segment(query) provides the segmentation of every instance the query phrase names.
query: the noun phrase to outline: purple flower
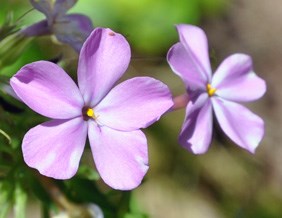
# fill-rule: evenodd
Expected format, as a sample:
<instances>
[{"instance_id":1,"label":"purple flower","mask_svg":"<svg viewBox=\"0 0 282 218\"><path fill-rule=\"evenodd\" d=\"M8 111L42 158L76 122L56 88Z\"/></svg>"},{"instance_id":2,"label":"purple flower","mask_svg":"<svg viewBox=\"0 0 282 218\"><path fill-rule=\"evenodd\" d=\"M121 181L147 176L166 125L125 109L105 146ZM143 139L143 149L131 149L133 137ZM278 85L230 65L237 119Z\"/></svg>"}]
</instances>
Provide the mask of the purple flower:
<instances>
[{"instance_id":1,"label":"purple flower","mask_svg":"<svg viewBox=\"0 0 282 218\"><path fill-rule=\"evenodd\" d=\"M30 0L33 7L40 11L46 16L46 19L32 25L26 28L21 31L24 35L29 36L38 36L51 34L55 34L56 38L61 42L71 45L77 52L79 52L85 40L89 35L93 29L92 21L86 16L79 14L72 14L66 15L66 12L72 7L73 7L77 0Z\"/></svg>"},{"instance_id":2,"label":"purple flower","mask_svg":"<svg viewBox=\"0 0 282 218\"><path fill-rule=\"evenodd\" d=\"M170 92L166 85L150 77L138 77L127 80L112 88L125 72L129 64L131 54L129 44L123 36L108 29L96 28L87 39L81 50L78 66L78 87L63 69L51 62L39 61L24 66L11 80L11 86L24 103L41 115L52 118L52 120L41 124L29 130L24 137L22 144L22 148L25 162L31 167L38 169L41 174L58 179L69 179L76 173L88 134L91 149L98 172L104 181L113 188L125 190L134 188L139 185L148 168L147 140L140 128L144 128L156 121L173 105Z\"/></svg>"},{"instance_id":3,"label":"purple flower","mask_svg":"<svg viewBox=\"0 0 282 218\"><path fill-rule=\"evenodd\" d=\"M242 54L233 54L224 60L215 72L214 77L212 75L208 52L208 45L205 33L199 28L194 26L181 24L177 26L180 42L176 43L168 52L167 59L172 69L183 81L190 96L190 100L187 106L185 120L179 138L179 142L187 149L196 154L200 154L206 152L211 142L213 125L212 112L214 112L220 126L225 133L230 138L241 147L253 153L264 135L264 123L262 119L237 102L247 102L255 100L261 97L266 92L266 85L264 81L255 74L252 68L252 60L248 55Z\"/></svg>"}]
</instances>

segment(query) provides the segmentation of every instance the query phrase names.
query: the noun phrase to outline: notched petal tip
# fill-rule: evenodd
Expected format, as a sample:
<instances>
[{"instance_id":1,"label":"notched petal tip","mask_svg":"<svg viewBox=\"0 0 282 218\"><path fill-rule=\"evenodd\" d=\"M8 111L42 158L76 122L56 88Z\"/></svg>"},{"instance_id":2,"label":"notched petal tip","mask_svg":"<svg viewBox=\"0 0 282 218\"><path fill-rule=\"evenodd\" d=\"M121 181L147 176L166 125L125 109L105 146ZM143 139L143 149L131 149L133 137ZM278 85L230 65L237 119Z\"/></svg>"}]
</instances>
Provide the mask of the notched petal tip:
<instances>
[{"instance_id":1,"label":"notched petal tip","mask_svg":"<svg viewBox=\"0 0 282 218\"><path fill-rule=\"evenodd\" d=\"M50 177L57 179L68 179L74 176L77 171L85 144L87 131L87 126L81 118L77 118L69 120L52 120L41 124L29 130L25 135L22 144L23 157L25 162L29 167L37 169L41 174Z\"/></svg>"},{"instance_id":2,"label":"notched petal tip","mask_svg":"<svg viewBox=\"0 0 282 218\"><path fill-rule=\"evenodd\" d=\"M12 78L10 81L11 86L19 98L28 106L33 110L42 115L50 118L61 119L68 119L81 115L81 109L84 103L78 88L74 82L65 71L56 64L46 61L38 61L26 65L19 70Z\"/></svg>"},{"instance_id":3,"label":"notched petal tip","mask_svg":"<svg viewBox=\"0 0 282 218\"><path fill-rule=\"evenodd\" d=\"M136 77L125 81L114 87L102 101L96 106L97 114L101 114L100 118L101 122L111 128L123 131L130 131L148 127L150 125L160 119L160 117L170 109L173 105L172 97L168 87L163 83L155 79L148 77Z\"/></svg>"},{"instance_id":4,"label":"notched petal tip","mask_svg":"<svg viewBox=\"0 0 282 218\"><path fill-rule=\"evenodd\" d=\"M185 24L180 24L176 26L179 36L180 43L184 46L185 49L187 54L185 55L189 58L185 61L189 61L190 63L189 65L195 70L192 70L198 73L200 78L206 82L204 83L210 82L212 76L208 50L208 43L206 35L204 31L200 28L196 26Z\"/></svg>"},{"instance_id":5,"label":"notched petal tip","mask_svg":"<svg viewBox=\"0 0 282 218\"><path fill-rule=\"evenodd\" d=\"M264 122L260 117L252 112L247 108L237 103L218 98L212 98L212 100L214 111L220 126L227 136L240 147L250 152L251 153L255 153L255 151L262 139L265 131Z\"/></svg>"},{"instance_id":6,"label":"notched petal tip","mask_svg":"<svg viewBox=\"0 0 282 218\"><path fill-rule=\"evenodd\" d=\"M117 81L123 75L127 69L129 65L131 53L130 46L125 37L120 34L115 32L109 28L105 28L97 27L92 32L83 45L80 54L78 68L78 81L79 87L84 97L86 104L94 107L109 91Z\"/></svg>"},{"instance_id":7,"label":"notched petal tip","mask_svg":"<svg viewBox=\"0 0 282 218\"><path fill-rule=\"evenodd\" d=\"M179 144L186 150L190 152L195 155L200 155L204 154L208 151L210 144L205 145L207 146L202 147L202 145L199 146L199 144L193 143L193 144L189 142L189 139L183 135L180 135L178 139Z\"/></svg>"},{"instance_id":8,"label":"notched petal tip","mask_svg":"<svg viewBox=\"0 0 282 218\"><path fill-rule=\"evenodd\" d=\"M140 130L128 132L118 131L105 126L99 127L93 122L89 122L89 126L88 133L90 144L96 167L101 177L106 184L115 189L120 190L132 190L140 185L149 167L148 164L148 154L147 141L145 135Z\"/></svg>"},{"instance_id":9,"label":"notched petal tip","mask_svg":"<svg viewBox=\"0 0 282 218\"><path fill-rule=\"evenodd\" d=\"M190 101L187 106L185 120L181 132L179 136L179 143L185 148L189 151L195 154L201 154L205 153L208 149L211 142L212 130L212 122L213 124L212 115L212 106L207 94L201 94L201 95Z\"/></svg>"},{"instance_id":10,"label":"notched petal tip","mask_svg":"<svg viewBox=\"0 0 282 218\"><path fill-rule=\"evenodd\" d=\"M238 53L229 56L220 64L213 77L212 82L212 86L218 89L217 91L217 95L223 98L231 101L240 102L248 102L256 100L263 96L266 90L266 85L265 81L256 74L253 70L252 60L250 56L245 54Z\"/></svg>"}]
</instances>

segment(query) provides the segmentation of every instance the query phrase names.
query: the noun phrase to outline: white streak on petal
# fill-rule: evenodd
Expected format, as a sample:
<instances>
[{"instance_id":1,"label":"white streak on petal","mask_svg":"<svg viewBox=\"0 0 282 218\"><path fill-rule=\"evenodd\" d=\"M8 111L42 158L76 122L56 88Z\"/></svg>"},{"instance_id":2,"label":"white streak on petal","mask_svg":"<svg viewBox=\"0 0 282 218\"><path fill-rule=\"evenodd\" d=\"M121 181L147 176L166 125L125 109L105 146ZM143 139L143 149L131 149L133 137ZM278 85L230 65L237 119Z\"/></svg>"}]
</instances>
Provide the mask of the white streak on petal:
<instances>
[{"instance_id":1,"label":"white streak on petal","mask_svg":"<svg viewBox=\"0 0 282 218\"><path fill-rule=\"evenodd\" d=\"M139 164L141 169L141 171L142 169L145 174L147 172L149 168L148 164L146 160L145 161L143 157L142 159L142 157L138 155L138 156L135 157L135 159Z\"/></svg>"},{"instance_id":2,"label":"white streak on petal","mask_svg":"<svg viewBox=\"0 0 282 218\"><path fill-rule=\"evenodd\" d=\"M46 158L43 159L38 165L38 169L40 173L44 173L44 171L50 167L55 160L57 155L56 154L55 152L49 152L51 153L47 154Z\"/></svg>"}]
</instances>

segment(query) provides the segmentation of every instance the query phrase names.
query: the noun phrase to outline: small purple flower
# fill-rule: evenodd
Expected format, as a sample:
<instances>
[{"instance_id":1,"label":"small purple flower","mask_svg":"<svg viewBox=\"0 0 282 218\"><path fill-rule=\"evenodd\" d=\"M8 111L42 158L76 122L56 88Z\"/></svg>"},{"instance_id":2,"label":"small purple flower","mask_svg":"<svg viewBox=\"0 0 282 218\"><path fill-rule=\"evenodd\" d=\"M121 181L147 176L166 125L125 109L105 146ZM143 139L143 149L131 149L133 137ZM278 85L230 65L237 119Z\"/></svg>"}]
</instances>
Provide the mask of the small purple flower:
<instances>
[{"instance_id":1,"label":"small purple flower","mask_svg":"<svg viewBox=\"0 0 282 218\"><path fill-rule=\"evenodd\" d=\"M30 1L34 8L43 13L47 18L26 28L21 31L25 36L38 36L45 35L54 34L59 41L70 45L78 52L79 52L85 40L93 30L93 26L91 20L86 16L79 14L72 14L66 15L66 12L72 7L73 7L77 0L30 0Z\"/></svg>"},{"instance_id":2,"label":"small purple flower","mask_svg":"<svg viewBox=\"0 0 282 218\"><path fill-rule=\"evenodd\" d=\"M29 130L24 137L22 144L22 148L25 162L31 167L38 169L41 174L58 179L69 179L76 173L88 134L91 149L97 170L104 181L113 188L124 190L132 189L138 186L148 169L147 140L140 128L144 128L156 121L173 105L170 92L166 85L150 77L138 77L127 80L112 88L125 72L129 64L131 54L129 44L123 36L108 29L96 28L87 39L81 50L78 66L78 87L63 69L53 63L45 61L34 62L23 67L11 80L11 86L24 103L41 115L52 118L52 120L41 124Z\"/></svg>"},{"instance_id":3,"label":"small purple flower","mask_svg":"<svg viewBox=\"0 0 282 218\"><path fill-rule=\"evenodd\" d=\"M180 144L197 155L206 152L211 142L213 125L212 112L214 111L219 124L222 129L236 144L252 153L254 153L264 134L264 123L262 119L237 102L247 102L255 100L261 97L266 92L266 85L264 81L255 74L252 68L252 60L248 55L242 54L234 54L225 59L218 68L213 77L212 75L208 52L208 45L206 35L200 28L190 25L177 25L180 42L176 43L168 52L167 59L172 69L184 82L190 97L186 110L186 115L179 139Z\"/></svg>"}]
</instances>

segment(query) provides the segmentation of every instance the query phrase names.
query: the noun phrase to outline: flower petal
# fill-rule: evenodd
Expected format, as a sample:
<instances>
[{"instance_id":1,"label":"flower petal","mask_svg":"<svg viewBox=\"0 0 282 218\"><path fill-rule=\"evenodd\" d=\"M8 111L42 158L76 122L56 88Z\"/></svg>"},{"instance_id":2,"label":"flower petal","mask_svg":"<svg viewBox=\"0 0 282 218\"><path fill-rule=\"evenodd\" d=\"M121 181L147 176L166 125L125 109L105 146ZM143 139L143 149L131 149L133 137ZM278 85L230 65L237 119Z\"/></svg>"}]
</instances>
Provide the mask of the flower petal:
<instances>
[{"instance_id":1,"label":"flower petal","mask_svg":"<svg viewBox=\"0 0 282 218\"><path fill-rule=\"evenodd\" d=\"M84 34L87 33L87 37L92 32L94 28L91 19L89 17L81 14L70 14L66 15L66 17L73 22L77 24L76 25L79 31L82 31Z\"/></svg>"},{"instance_id":2,"label":"flower petal","mask_svg":"<svg viewBox=\"0 0 282 218\"><path fill-rule=\"evenodd\" d=\"M159 119L161 115L173 106L173 103L170 91L166 85L159 81L149 77L135 77L137 78L130 79L114 87L108 94L94 109L96 116L98 116L98 122L109 127L120 130L130 131L146 127Z\"/></svg>"},{"instance_id":3,"label":"flower petal","mask_svg":"<svg viewBox=\"0 0 282 218\"><path fill-rule=\"evenodd\" d=\"M54 14L57 15L63 15L71 8L76 4L78 0L56 0L54 7Z\"/></svg>"},{"instance_id":4,"label":"flower petal","mask_svg":"<svg viewBox=\"0 0 282 218\"><path fill-rule=\"evenodd\" d=\"M82 97L75 83L62 68L50 62L44 61L39 61L26 65L18 71L16 75L11 78L10 83L12 87L20 99L32 109L38 113L51 118L60 119L66 119L81 115L81 111L84 104Z\"/></svg>"},{"instance_id":5,"label":"flower petal","mask_svg":"<svg viewBox=\"0 0 282 218\"><path fill-rule=\"evenodd\" d=\"M181 24L176 26L178 31L179 37L181 42L185 48L190 58L187 61L193 62L190 64L193 64L195 69L197 69L198 73L200 73L202 77L206 81L211 81L211 69L208 50L208 43L206 35L202 29L196 26L183 24Z\"/></svg>"},{"instance_id":6,"label":"flower petal","mask_svg":"<svg viewBox=\"0 0 282 218\"><path fill-rule=\"evenodd\" d=\"M87 16L76 14L72 14L60 18L55 21L57 22L53 24L52 29L54 33L59 41L70 45L71 46L78 52L80 52L80 50L87 37L88 37L93 29L93 26L91 21Z\"/></svg>"},{"instance_id":7,"label":"flower petal","mask_svg":"<svg viewBox=\"0 0 282 218\"><path fill-rule=\"evenodd\" d=\"M51 0L30 0L31 3L34 8L41 12L47 17L48 23L49 24L53 23L53 4Z\"/></svg>"},{"instance_id":8,"label":"flower petal","mask_svg":"<svg viewBox=\"0 0 282 218\"><path fill-rule=\"evenodd\" d=\"M100 28L96 28L91 34L86 41L82 47L79 59L78 70L78 81L79 87L83 95L85 101L87 105L92 107L96 105L108 92L112 87L117 80L123 75L129 65L130 59L131 54L129 45L125 38L120 34L114 32L110 29Z\"/></svg>"},{"instance_id":9,"label":"flower petal","mask_svg":"<svg viewBox=\"0 0 282 218\"><path fill-rule=\"evenodd\" d=\"M257 76L254 72L252 68L252 61L250 56L243 54L233 54L224 60L217 70L213 77L212 82L212 86L217 89L216 94L221 97L231 101L244 102L251 101L255 100L259 98L265 93L266 89L266 85L264 80Z\"/></svg>"},{"instance_id":10,"label":"flower petal","mask_svg":"<svg viewBox=\"0 0 282 218\"><path fill-rule=\"evenodd\" d=\"M212 114L212 108L210 100L207 94L204 93L194 99L191 99L187 106L185 119L179 138L179 143L187 149L195 154L200 154L205 153L208 149L211 142L213 125Z\"/></svg>"},{"instance_id":11,"label":"flower petal","mask_svg":"<svg viewBox=\"0 0 282 218\"><path fill-rule=\"evenodd\" d=\"M147 143L145 135L140 130L128 132L118 131L112 129L105 126L99 126L94 122L90 120L89 125L88 134L91 148L96 166L99 173L104 182L115 189L124 190L130 190L136 188L141 182L148 169L148 158Z\"/></svg>"},{"instance_id":12,"label":"flower petal","mask_svg":"<svg viewBox=\"0 0 282 218\"><path fill-rule=\"evenodd\" d=\"M212 100L213 107L219 124L228 137L230 137L236 144L254 154L256 148L262 139L264 134L264 123L262 119L253 113L248 109L240 104L225 100L221 98L217 97L213 97Z\"/></svg>"},{"instance_id":13,"label":"flower petal","mask_svg":"<svg viewBox=\"0 0 282 218\"><path fill-rule=\"evenodd\" d=\"M29 130L24 137L22 147L24 159L28 166L35 168L43 175L57 179L69 179L76 173L82 153L84 148L87 135L87 124L81 117L69 120L54 120L43 123Z\"/></svg>"},{"instance_id":14,"label":"flower petal","mask_svg":"<svg viewBox=\"0 0 282 218\"><path fill-rule=\"evenodd\" d=\"M35 36L39 36L51 34L51 30L49 26L48 25L47 20L42 20L32 25L25 28L26 29L21 30L21 33L25 35L26 36L30 37Z\"/></svg>"},{"instance_id":15,"label":"flower petal","mask_svg":"<svg viewBox=\"0 0 282 218\"><path fill-rule=\"evenodd\" d=\"M176 43L175 45L171 47L167 55L167 60L171 68L183 81L185 85L189 92L196 90L205 90L206 88L206 84L208 83L207 79L202 76L197 66L189 54L181 43Z\"/></svg>"}]
</instances>

